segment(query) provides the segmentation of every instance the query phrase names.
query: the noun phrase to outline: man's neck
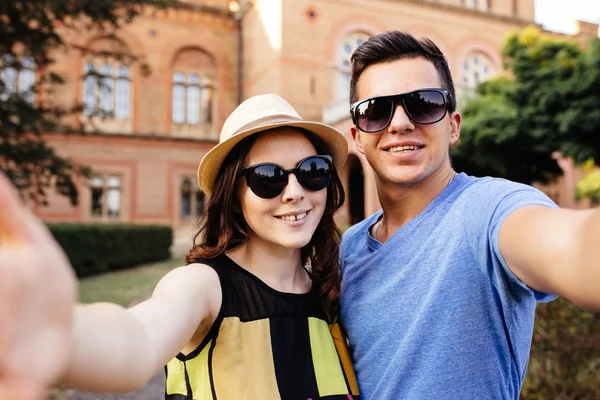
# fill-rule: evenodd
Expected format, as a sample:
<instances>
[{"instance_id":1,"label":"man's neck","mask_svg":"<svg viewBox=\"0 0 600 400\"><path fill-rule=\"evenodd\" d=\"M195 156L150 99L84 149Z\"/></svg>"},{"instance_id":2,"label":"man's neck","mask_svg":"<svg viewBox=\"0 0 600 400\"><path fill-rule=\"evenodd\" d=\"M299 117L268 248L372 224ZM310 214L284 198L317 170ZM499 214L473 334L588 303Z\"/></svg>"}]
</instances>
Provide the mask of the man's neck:
<instances>
[{"instance_id":1,"label":"man's neck","mask_svg":"<svg viewBox=\"0 0 600 400\"><path fill-rule=\"evenodd\" d=\"M377 184L379 200L383 210L383 219L380 223L381 225L378 229L378 240L383 241L385 240L406 223L418 215L447 187L456 174L449 164L422 181L411 185L402 185L379 181Z\"/></svg>"}]
</instances>

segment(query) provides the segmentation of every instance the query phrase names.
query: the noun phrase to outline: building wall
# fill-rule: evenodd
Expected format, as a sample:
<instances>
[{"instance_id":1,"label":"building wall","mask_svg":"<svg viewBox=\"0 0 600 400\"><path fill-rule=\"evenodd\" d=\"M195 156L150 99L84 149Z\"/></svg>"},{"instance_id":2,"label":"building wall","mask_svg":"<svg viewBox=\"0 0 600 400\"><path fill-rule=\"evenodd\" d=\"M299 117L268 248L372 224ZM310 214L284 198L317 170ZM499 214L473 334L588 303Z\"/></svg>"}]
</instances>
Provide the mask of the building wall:
<instances>
[{"instance_id":1,"label":"building wall","mask_svg":"<svg viewBox=\"0 0 600 400\"><path fill-rule=\"evenodd\" d=\"M347 93L341 83L347 70L343 64L345 46L353 35L373 35L386 30L399 29L433 39L446 54L457 85L462 91L466 64L474 55L485 62L493 74L501 71L500 51L506 34L511 30L533 22L533 0L489 0L486 6L467 0L266 0L242 1L240 12L230 13L227 0L185 0L186 7L162 11L149 11L109 39L97 32L66 32L67 40L79 46L101 50L107 46L119 46L134 54L141 63L130 63L131 92L130 117L127 121L96 120L91 123L79 114L64 120L71 127L88 131L87 135L48 134L48 139L62 155L69 156L106 176L117 176L121 179L120 214L114 218L93 216L91 189L82 181L79 186L81 194L79 207L72 207L64 198L52 195L49 207L37 207L36 212L47 221L104 221L115 220L134 223L162 223L172 225L180 236L189 237L195 228L195 211L188 215L182 211L182 184L186 178L192 181L193 198L196 194L195 171L203 155L216 143L223 122L238 103L238 96L244 99L256 94L274 92L287 99L303 117L333 124L345 134L350 144L350 162L340 174L348 192L364 191L364 197L349 200L337 216L340 225L347 225L361 215L368 215L379 208L372 171L363 156L357 152L351 140ZM196 68L214 75L215 99L210 123L191 125L175 123L172 109L174 72ZM66 77L66 83L53 94L44 96L44 100L72 107L83 100L83 68L90 56L72 49L55 53L55 71ZM364 205L363 214L356 211L357 205ZM144 72L143 63L149 67L149 72Z\"/></svg>"}]
</instances>

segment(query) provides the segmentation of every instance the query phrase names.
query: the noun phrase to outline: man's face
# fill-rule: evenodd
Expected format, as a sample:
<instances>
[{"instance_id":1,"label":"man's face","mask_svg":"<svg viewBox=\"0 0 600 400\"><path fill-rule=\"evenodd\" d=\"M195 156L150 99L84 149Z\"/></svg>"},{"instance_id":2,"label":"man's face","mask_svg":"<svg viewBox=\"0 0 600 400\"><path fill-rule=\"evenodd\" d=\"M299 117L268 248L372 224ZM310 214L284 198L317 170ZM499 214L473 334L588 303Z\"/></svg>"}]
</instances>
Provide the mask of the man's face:
<instances>
[{"instance_id":1,"label":"man's face","mask_svg":"<svg viewBox=\"0 0 600 400\"><path fill-rule=\"evenodd\" d=\"M357 149L364 154L375 173L379 183L413 185L425 181L432 176L449 173L449 146L457 142L459 136L461 117L459 113L447 113L441 121L430 125L420 125L410 119L401 104L399 104L388 127L374 133L366 133L353 126L352 133ZM421 57L371 65L361 75L357 84L358 100L379 96L399 94L426 88L442 88L440 76L433 63Z\"/></svg>"}]
</instances>

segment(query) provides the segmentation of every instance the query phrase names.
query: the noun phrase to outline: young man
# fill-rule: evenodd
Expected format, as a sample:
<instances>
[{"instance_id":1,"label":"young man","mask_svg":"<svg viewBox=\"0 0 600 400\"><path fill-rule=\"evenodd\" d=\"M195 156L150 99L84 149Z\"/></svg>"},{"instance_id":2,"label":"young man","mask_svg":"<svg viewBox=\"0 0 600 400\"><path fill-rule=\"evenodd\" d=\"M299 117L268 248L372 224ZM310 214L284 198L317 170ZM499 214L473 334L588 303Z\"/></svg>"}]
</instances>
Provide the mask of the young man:
<instances>
[{"instance_id":1,"label":"young man","mask_svg":"<svg viewBox=\"0 0 600 400\"><path fill-rule=\"evenodd\" d=\"M559 294L585 308L600 309L600 210L573 211L560 209L542 193L531 187L501 179L472 177L452 170L448 148L458 142L462 116L457 112L453 83L446 59L434 43L427 39L419 40L406 33L393 31L373 37L356 50L352 58L351 111L354 124L352 133L357 149L364 155L373 169L382 210L349 229L344 235L341 253L343 280L341 319L348 333L361 394L366 399L518 399L528 362L536 301L551 301Z\"/></svg>"}]
</instances>

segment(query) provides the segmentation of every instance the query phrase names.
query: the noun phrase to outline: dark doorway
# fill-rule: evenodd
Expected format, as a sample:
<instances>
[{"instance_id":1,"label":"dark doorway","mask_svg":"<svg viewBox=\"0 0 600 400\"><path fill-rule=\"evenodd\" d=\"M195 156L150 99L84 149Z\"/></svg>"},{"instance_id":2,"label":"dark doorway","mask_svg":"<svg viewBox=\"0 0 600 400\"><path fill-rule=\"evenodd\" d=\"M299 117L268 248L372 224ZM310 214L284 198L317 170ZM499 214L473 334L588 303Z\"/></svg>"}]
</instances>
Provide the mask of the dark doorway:
<instances>
[{"instance_id":1,"label":"dark doorway","mask_svg":"<svg viewBox=\"0 0 600 400\"><path fill-rule=\"evenodd\" d=\"M348 191L347 196L349 204L350 222L352 224L358 223L365 218L364 183L364 174L362 166L358 158L351 154L348 159L348 164L349 168L348 173Z\"/></svg>"}]
</instances>

